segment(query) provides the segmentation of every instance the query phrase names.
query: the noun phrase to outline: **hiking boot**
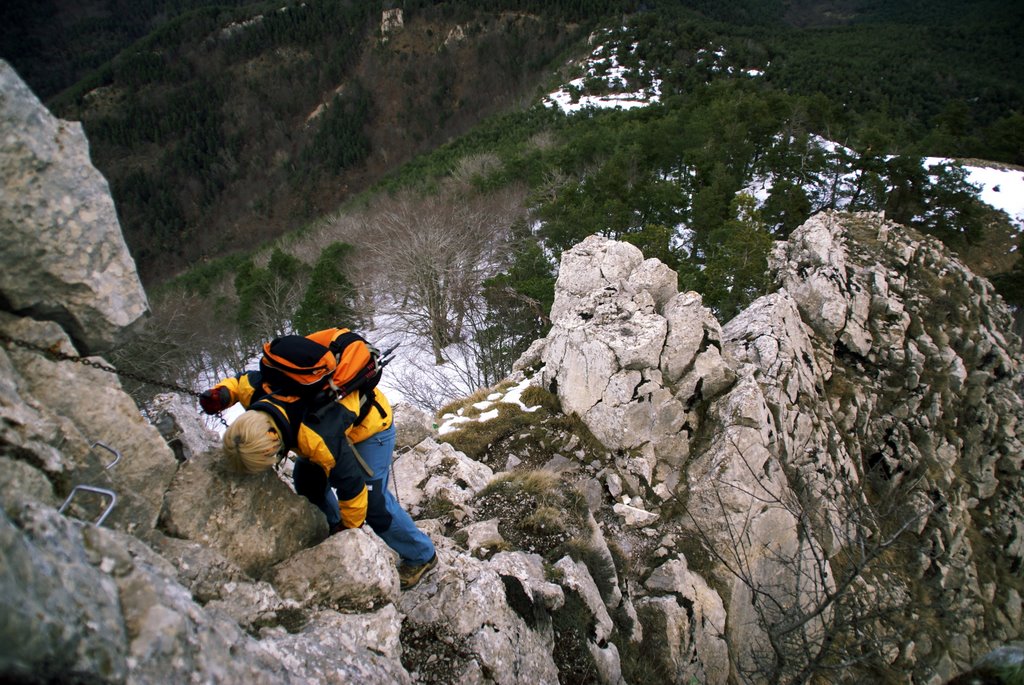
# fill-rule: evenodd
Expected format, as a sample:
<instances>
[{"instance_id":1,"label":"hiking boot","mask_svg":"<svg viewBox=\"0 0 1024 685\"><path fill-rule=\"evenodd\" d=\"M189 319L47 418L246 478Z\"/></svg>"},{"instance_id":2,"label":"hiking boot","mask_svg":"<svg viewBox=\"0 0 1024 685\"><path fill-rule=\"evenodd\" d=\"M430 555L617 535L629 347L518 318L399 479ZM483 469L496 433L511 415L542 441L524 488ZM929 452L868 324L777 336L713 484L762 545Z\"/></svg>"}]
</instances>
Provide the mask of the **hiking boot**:
<instances>
[{"instance_id":1,"label":"hiking boot","mask_svg":"<svg viewBox=\"0 0 1024 685\"><path fill-rule=\"evenodd\" d=\"M430 560L421 565L411 565L403 563L399 565L400 586L403 591L411 588L417 584L425 574L437 565L437 555L435 553Z\"/></svg>"}]
</instances>

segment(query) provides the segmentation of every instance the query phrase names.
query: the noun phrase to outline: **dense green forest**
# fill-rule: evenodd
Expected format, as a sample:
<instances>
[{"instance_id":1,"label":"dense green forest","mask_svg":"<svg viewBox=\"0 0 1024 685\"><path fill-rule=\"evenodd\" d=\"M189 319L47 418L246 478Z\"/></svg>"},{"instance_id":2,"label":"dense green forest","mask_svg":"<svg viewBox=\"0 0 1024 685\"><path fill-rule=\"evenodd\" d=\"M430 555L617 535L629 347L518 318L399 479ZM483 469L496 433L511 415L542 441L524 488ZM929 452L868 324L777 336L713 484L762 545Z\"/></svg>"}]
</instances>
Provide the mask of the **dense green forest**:
<instances>
[{"instance_id":1,"label":"dense green forest","mask_svg":"<svg viewBox=\"0 0 1024 685\"><path fill-rule=\"evenodd\" d=\"M258 340L295 326L305 330L344 319L367 325L382 309L397 315L432 344L436 362L446 361L447 346L465 344L481 364L470 384L484 385L502 377L525 346L545 331L559 253L593 232L633 243L678 271L681 288L695 289L723 321L768 289L765 258L770 247L814 212L834 208L877 211L942 239L993 280L1006 298L1017 305L1024 299L1017 236L1000 215L981 204L956 163L926 172L919 162L924 154L1024 165L1023 10L990 3L855 0L728 3L583 1L389 2L170 3L153 1L135 6L121 34L108 21L75 24L66 41L109 35L95 44L125 47L47 101L60 116L84 121L96 163L110 180L126 237L157 308L149 345L164 344L185 316L204 360L176 362L188 382L211 357L229 369ZM578 78L571 97L657 89L658 103L634 110L586 110L570 116L543 104L544 96ZM5 33L4 56L30 65L39 33L28 32L13 44ZM15 3L3 11L35 23L59 2L32 7ZM383 33L381 10L402 9L404 26ZM120 6L108 1L84 13L110 18ZM67 60L80 73L98 51Z\"/></svg>"},{"instance_id":2,"label":"dense green forest","mask_svg":"<svg viewBox=\"0 0 1024 685\"><path fill-rule=\"evenodd\" d=\"M217 6L238 6L252 3L245 0L6 0L0 7L0 55L12 65L41 98L48 99L71 86L112 59L137 40L148 35L176 16L194 9Z\"/></svg>"},{"instance_id":3,"label":"dense green forest","mask_svg":"<svg viewBox=\"0 0 1024 685\"><path fill-rule=\"evenodd\" d=\"M183 11L47 102L59 116L83 121L91 142L94 161L110 181L127 239L146 283L152 285L197 262L278 236L324 214L398 165L465 132L482 119L533 98L543 73L585 35L585 27L509 13L485 14L465 3L425 3L407 10L406 26L388 42L380 31L380 3L323 1L307 3L262 3L243 7L209 6ZM458 26L460 39L448 36Z\"/></svg>"},{"instance_id":4,"label":"dense green forest","mask_svg":"<svg viewBox=\"0 0 1024 685\"><path fill-rule=\"evenodd\" d=\"M987 2L814 2L592 1L390 2L203 2L199 0L69 2L5 3L1 50L62 117L84 121L97 164L110 180L128 242L147 284L153 285L195 263L279 236L326 213L410 160L473 130L485 117L527 109L566 72L566 59L586 54L585 40L597 27L627 24L632 47L619 51L623 64L659 79L666 108L720 107L719 96L699 100L732 70L757 69L765 73L742 97L802 111L796 126L856 149L893 154L958 156L1024 165L1024 87L1021 83L1023 10ZM402 8L407 26L389 41L380 32L381 9ZM767 120L750 121L750 141L779 117L769 111ZM713 63L700 55L721 50L725 57ZM758 115L753 111L730 123L733 127Z\"/></svg>"}]
</instances>

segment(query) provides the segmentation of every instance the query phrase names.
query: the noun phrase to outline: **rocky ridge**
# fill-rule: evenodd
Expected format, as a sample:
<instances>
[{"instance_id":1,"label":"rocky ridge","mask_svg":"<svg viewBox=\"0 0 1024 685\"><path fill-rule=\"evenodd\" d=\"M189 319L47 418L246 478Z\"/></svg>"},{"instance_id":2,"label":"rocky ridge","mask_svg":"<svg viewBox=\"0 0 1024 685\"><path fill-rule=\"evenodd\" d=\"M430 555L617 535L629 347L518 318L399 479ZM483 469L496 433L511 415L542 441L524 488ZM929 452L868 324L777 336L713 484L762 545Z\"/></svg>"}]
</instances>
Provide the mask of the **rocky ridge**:
<instances>
[{"instance_id":1,"label":"rocky ridge","mask_svg":"<svg viewBox=\"0 0 1024 685\"><path fill-rule=\"evenodd\" d=\"M79 356L100 351L143 314L146 296L129 268L86 267L93 296L82 296L82 268L53 268L31 289L40 306L19 303L4 281L0 334L35 345L0 347L0 535L2 543L0 679L24 682L405 682L789 682L849 660L837 678L856 683L867 674L907 683L942 683L995 646L1021 639L1022 539L1020 345L1000 298L938 243L872 215L820 214L776 247L771 263L779 288L721 327L696 293L678 293L674 273L629 245L593 236L563 255L550 333L521 359L513 383L529 380L528 412L504 402L496 420L466 424L439 442L411 409L399 409L397 421L411 427L393 472L399 497L438 544L441 565L413 590L399 593L392 552L365 529L328 537L320 512L290 491L285 473L243 478L223 470L214 435L181 397L163 396L145 419L110 372L38 352L41 347ZM40 195L19 207L3 206L3 222L58 239L34 245L48 264L82 259L61 246L76 224L99 243L90 253L130 267L112 211L64 218L25 207L104 205L105 181L89 167L83 141L64 138L70 125L52 119L26 89L14 83L2 91L3 169L20 169ZM479 450L457 449L482 433L493 437ZM63 150L37 164L38 150ZM84 483L112 494L73 490Z\"/></svg>"}]
</instances>

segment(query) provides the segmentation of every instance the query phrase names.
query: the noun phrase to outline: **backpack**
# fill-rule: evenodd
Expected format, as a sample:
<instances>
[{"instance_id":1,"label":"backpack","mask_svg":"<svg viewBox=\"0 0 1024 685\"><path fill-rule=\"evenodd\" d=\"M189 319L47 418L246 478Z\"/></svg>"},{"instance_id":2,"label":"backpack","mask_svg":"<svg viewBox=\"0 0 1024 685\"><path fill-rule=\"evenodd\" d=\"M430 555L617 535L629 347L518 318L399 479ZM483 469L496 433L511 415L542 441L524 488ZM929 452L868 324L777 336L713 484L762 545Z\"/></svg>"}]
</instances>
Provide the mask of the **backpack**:
<instances>
[{"instance_id":1,"label":"backpack","mask_svg":"<svg viewBox=\"0 0 1024 685\"><path fill-rule=\"evenodd\" d=\"M275 393L297 396L304 399L313 399L323 392L332 399L340 399L355 391L361 391L372 399L373 391L380 379L383 368L389 360L375 347L358 334L343 328L331 328L307 336L285 335L264 344L260 367L262 381L270 386ZM360 421L374 402L365 402L365 411L360 411Z\"/></svg>"}]
</instances>

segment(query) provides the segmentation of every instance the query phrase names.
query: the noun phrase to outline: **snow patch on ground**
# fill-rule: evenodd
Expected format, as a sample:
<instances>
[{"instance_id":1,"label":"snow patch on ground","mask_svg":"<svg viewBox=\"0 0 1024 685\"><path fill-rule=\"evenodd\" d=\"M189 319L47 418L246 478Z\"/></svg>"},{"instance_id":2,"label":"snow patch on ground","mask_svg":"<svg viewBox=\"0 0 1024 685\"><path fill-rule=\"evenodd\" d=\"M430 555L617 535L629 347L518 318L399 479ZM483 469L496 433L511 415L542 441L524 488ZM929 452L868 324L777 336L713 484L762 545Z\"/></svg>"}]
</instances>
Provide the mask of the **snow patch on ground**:
<instances>
[{"instance_id":1,"label":"snow patch on ground","mask_svg":"<svg viewBox=\"0 0 1024 685\"><path fill-rule=\"evenodd\" d=\"M990 166L963 165L967 175L967 181L979 188L979 199L996 209L1004 211L1019 232L1024 232L1024 170ZM929 157L922 160L926 169L938 165L954 163L958 160L946 158Z\"/></svg>"},{"instance_id":2,"label":"snow patch on ground","mask_svg":"<svg viewBox=\"0 0 1024 685\"><path fill-rule=\"evenodd\" d=\"M505 403L517 405L522 411L531 412L538 410L539 406L529 407L521 400L521 395L531 384L531 379L524 377L519 383L503 393L491 393L485 401L474 403L472 407L483 412L475 416L466 416L467 408L461 408L455 412L450 412L443 415L438 428L438 434L442 435L463 428L465 424L476 422L485 422L497 417L499 413L498 404Z\"/></svg>"},{"instance_id":3,"label":"snow patch on ground","mask_svg":"<svg viewBox=\"0 0 1024 685\"><path fill-rule=\"evenodd\" d=\"M594 49L584 64L585 75L570 82L558 90L548 95L543 101L546 107L557 107L567 115L590 108L599 109L609 108L630 109L649 106L660 101L661 93L661 80L650 77L651 85L646 87L630 84L631 71L620 64L618 54L614 49L601 45ZM586 89L586 81L595 79L602 80L609 92L601 95L583 95Z\"/></svg>"}]
</instances>

